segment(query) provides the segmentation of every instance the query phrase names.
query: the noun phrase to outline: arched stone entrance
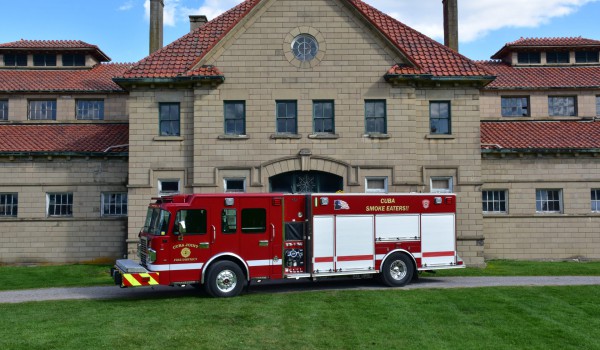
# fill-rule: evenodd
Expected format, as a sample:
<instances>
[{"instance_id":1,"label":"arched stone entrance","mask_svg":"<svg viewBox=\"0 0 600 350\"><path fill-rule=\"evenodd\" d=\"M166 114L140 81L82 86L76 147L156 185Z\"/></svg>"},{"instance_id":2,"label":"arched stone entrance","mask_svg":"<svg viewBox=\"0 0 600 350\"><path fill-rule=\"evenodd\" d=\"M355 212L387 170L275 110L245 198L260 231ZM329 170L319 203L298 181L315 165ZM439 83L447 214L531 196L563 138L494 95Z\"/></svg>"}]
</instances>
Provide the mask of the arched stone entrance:
<instances>
[{"instance_id":1,"label":"arched stone entrance","mask_svg":"<svg viewBox=\"0 0 600 350\"><path fill-rule=\"evenodd\" d=\"M343 178L337 175L320 171L291 171L271 176L269 179L269 190L272 192L297 193L332 193L343 190Z\"/></svg>"}]
</instances>

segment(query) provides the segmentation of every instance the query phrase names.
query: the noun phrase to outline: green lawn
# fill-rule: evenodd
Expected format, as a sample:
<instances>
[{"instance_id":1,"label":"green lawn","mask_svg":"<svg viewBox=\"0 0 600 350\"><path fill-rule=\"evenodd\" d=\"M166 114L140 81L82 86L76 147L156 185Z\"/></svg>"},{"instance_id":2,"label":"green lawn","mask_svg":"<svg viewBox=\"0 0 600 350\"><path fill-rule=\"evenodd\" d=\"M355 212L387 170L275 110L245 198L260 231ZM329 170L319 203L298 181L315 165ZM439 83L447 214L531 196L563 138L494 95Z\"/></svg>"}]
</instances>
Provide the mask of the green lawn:
<instances>
[{"instance_id":1,"label":"green lawn","mask_svg":"<svg viewBox=\"0 0 600 350\"><path fill-rule=\"evenodd\" d=\"M600 338L596 336L600 327L600 286L565 287L488 288L436 290L325 291L300 293L250 294L230 299L215 299L199 296L112 300L34 302L19 304L0 304L0 349L271 349L520 349L600 349Z\"/></svg>"},{"instance_id":2,"label":"green lawn","mask_svg":"<svg viewBox=\"0 0 600 350\"><path fill-rule=\"evenodd\" d=\"M109 275L110 265L60 265L58 266L0 266L0 290L13 290L39 288L108 285L114 284ZM600 275L600 262L540 262L497 260L489 261L485 269L471 268L439 271L434 275L424 272L421 277L464 276L544 276L577 275Z\"/></svg>"}]
</instances>

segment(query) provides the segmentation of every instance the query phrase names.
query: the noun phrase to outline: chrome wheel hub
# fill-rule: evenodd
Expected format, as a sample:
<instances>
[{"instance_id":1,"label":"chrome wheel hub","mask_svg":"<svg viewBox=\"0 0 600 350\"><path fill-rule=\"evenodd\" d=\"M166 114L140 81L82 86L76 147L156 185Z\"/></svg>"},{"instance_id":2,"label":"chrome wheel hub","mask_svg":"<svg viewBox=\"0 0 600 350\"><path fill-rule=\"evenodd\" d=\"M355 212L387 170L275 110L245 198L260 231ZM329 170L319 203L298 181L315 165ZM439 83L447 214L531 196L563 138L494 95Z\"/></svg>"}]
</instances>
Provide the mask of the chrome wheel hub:
<instances>
[{"instance_id":1,"label":"chrome wheel hub","mask_svg":"<svg viewBox=\"0 0 600 350\"><path fill-rule=\"evenodd\" d=\"M406 277L407 273L407 268L406 264L402 261L400 260L396 260L391 263L390 268L390 273L391 277L395 280L401 280Z\"/></svg>"},{"instance_id":2,"label":"chrome wheel hub","mask_svg":"<svg viewBox=\"0 0 600 350\"><path fill-rule=\"evenodd\" d=\"M236 287L237 283L237 278L235 274L230 270L223 270L217 275L216 282L217 288L222 292L230 292Z\"/></svg>"}]
</instances>

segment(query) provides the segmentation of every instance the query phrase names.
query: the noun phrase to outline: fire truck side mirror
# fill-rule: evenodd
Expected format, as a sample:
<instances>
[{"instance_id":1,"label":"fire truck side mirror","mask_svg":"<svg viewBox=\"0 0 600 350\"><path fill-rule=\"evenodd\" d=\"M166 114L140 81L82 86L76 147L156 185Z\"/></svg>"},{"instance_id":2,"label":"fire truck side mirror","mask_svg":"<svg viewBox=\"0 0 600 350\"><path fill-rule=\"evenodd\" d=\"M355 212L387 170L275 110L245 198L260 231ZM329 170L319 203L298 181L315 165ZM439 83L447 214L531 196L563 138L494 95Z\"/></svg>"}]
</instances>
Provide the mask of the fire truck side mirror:
<instances>
[{"instance_id":1,"label":"fire truck side mirror","mask_svg":"<svg viewBox=\"0 0 600 350\"><path fill-rule=\"evenodd\" d=\"M184 220L178 222L178 229L173 233L176 235L182 235L186 233L186 225Z\"/></svg>"}]
</instances>

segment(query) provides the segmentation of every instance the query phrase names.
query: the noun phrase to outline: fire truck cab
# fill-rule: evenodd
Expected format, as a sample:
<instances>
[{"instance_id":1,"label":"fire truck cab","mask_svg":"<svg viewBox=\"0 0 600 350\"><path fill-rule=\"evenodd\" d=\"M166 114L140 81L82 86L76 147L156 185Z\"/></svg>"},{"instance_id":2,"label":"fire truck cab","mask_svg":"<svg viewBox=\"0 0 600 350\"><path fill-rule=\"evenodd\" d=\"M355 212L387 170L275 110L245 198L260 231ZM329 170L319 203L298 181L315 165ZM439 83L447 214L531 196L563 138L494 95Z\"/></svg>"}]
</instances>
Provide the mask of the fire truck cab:
<instances>
[{"instance_id":1,"label":"fire truck cab","mask_svg":"<svg viewBox=\"0 0 600 350\"><path fill-rule=\"evenodd\" d=\"M215 297L228 297L237 295L252 281L308 278L313 280L324 277L379 275L383 283L390 286L401 286L407 284L419 271L465 267L456 252L456 196L452 194L277 194L239 194L226 193L179 195L157 198L149 205L144 226L139 235L138 252L139 262L130 260L118 260L111 272L116 284L122 287L162 285L181 286L189 284L203 286L207 293Z\"/></svg>"}]
</instances>

